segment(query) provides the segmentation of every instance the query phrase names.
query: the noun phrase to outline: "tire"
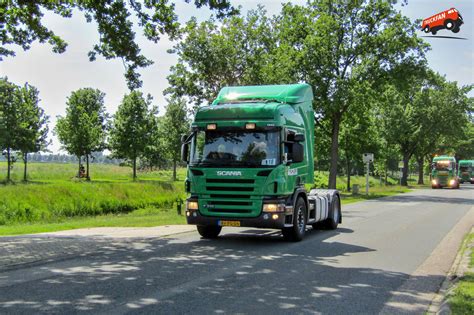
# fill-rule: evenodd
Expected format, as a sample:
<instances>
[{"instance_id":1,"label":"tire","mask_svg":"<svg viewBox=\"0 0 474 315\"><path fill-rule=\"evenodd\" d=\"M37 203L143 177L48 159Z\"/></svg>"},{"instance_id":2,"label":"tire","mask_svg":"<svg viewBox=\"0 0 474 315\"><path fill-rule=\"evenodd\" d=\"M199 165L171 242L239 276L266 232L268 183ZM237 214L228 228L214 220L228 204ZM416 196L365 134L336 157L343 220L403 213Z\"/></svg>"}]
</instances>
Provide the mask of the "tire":
<instances>
[{"instance_id":1,"label":"tire","mask_svg":"<svg viewBox=\"0 0 474 315\"><path fill-rule=\"evenodd\" d=\"M430 30L428 26L427 26L422 30L426 33L429 33Z\"/></svg>"},{"instance_id":2,"label":"tire","mask_svg":"<svg viewBox=\"0 0 474 315\"><path fill-rule=\"evenodd\" d=\"M301 241L304 237L305 232L306 228L307 218L307 209L305 201L301 197L296 200L295 208L293 218L293 226L288 228L283 228L282 233L285 240L290 241L296 242Z\"/></svg>"},{"instance_id":3,"label":"tire","mask_svg":"<svg viewBox=\"0 0 474 315\"><path fill-rule=\"evenodd\" d=\"M437 31L438 30L431 30L432 35L436 35Z\"/></svg>"},{"instance_id":4,"label":"tire","mask_svg":"<svg viewBox=\"0 0 474 315\"><path fill-rule=\"evenodd\" d=\"M437 189L439 187L435 186L432 185L431 188L433 189Z\"/></svg>"},{"instance_id":5,"label":"tire","mask_svg":"<svg viewBox=\"0 0 474 315\"><path fill-rule=\"evenodd\" d=\"M325 227L332 230L337 229L337 227L340 221L341 215L341 210L339 196L335 195L331 206L331 216L323 222Z\"/></svg>"},{"instance_id":6,"label":"tire","mask_svg":"<svg viewBox=\"0 0 474 315\"><path fill-rule=\"evenodd\" d=\"M456 25L454 21L450 20L446 20L444 24L444 27L445 25L446 29L451 30L454 28L455 28Z\"/></svg>"},{"instance_id":7,"label":"tire","mask_svg":"<svg viewBox=\"0 0 474 315\"><path fill-rule=\"evenodd\" d=\"M197 227L198 233L203 237L201 238L209 239L213 239L217 238L222 229L222 227L220 226L204 226L198 225Z\"/></svg>"},{"instance_id":8,"label":"tire","mask_svg":"<svg viewBox=\"0 0 474 315\"><path fill-rule=\"evenodd\" d=\"M460 28L458 27L456 27L452 29L453 34L454 33L458 33L460 30Z\"/></svg>"}]
</instances>

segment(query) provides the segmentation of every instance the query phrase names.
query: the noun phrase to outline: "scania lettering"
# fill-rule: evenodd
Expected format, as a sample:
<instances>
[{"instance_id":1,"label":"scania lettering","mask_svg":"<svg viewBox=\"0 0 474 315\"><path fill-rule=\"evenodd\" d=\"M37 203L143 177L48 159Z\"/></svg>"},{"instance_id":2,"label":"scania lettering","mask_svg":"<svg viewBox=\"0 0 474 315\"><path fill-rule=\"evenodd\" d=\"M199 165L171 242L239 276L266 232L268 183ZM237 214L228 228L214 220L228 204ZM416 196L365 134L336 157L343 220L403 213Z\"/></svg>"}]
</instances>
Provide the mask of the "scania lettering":
<instances>
[{"instance_id":1,"label":"scania lettering","mask_svg":"<svg viewBox=\"0 0 474 315\"><path fill-rule=\"evenodd\" d=\"M433 189L438 188L448 187L453 188L459 188L459 181L457 176L456 167L456 158L449 156L438 156L433 159L432 168L432 180L431 185Z\"/></svg>"},{"instance_id":2,"label":"scania lettering","mask_svg":"<svg viewBox=\"0 0 474 315\"><path fill-rule=\"evenodd\" d=\"M338 190L314 189L308 192L305 188L306 184L313 184L314 113L312 107L313 95L311 87L306 84L288 85L232 87L223 88L212 104L198 109L191 127L190 134L183 137L182 159L188 163L187 176L185 184L186 190L190 195L186 202L186 215L188 224L196 225L199 233L205 238L216 238L224 226L266 228L281 229L285 240L300 241L304 236L307 226L335 229L342 220L340 197Z\"/></svg>"}]
</instances>

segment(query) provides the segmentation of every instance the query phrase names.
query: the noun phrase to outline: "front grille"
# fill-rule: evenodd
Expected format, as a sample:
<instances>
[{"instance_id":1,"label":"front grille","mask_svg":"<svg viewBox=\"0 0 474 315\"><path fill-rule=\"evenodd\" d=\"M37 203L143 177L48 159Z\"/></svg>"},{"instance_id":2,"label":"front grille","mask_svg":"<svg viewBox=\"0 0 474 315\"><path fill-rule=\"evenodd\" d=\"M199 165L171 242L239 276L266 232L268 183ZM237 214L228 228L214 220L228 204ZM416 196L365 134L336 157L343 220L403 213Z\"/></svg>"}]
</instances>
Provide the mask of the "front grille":
<instances>
[{"instance_id":1,"label":"front grille","mask_svg":"<svg viewBox=\"0 0 474 315\"><path fill-rule=\"evenodd\" d=\"M226 191L230 192L237 191L241 191L250 192L254 190L254 188L252 187L231 187L223 186L225 187L219 186L207 186L206 189L210 191Z\"/></svg>"},{"instance_id":2,"label":"front grille","mask_svg":"<svg viewBox=\"0 0 474 315\"><path fill-rule=\"evenodd\" d=\"M243 184L254 184L255 180L251 179L211 179L210 178L206 179L207 184L208 183L226 183Z\"/></svg>"},{"instance_id":3,"label":"front grille","mask_svg":"<svg viewBox=\"0 0 474 315\"><path fill-rule=\"evenodd\" d=\"M210 198L220 198L225 199L223 198L230 199L249 199L250 197L250 195L238 195L220 194L212 194L211 193Z\"/></svg>"}]
</instances>

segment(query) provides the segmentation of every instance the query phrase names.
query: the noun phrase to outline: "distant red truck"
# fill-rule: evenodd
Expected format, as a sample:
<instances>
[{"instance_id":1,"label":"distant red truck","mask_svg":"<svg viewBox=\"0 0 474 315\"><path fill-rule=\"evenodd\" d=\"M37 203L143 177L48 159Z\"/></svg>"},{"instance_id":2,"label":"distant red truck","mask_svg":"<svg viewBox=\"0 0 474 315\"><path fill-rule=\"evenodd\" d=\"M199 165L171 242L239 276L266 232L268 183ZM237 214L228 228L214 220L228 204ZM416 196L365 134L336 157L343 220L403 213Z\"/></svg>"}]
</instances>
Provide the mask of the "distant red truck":
<instances>
[{"instance_id":1,"label":"distant red truck","mask_svg":"<svg viewBox=\"0 0 474 315\"><path fill-rule=\"evenodd\" d=\"M455 33L458 33L460 29L460 26L464 23L461 15L456 8L450 8L450 9L439 13L432 16L423 20L421 28L426 33L431 32L434 36L438 30L445 29L450 30Z\"/></svg>"}]
</instances>

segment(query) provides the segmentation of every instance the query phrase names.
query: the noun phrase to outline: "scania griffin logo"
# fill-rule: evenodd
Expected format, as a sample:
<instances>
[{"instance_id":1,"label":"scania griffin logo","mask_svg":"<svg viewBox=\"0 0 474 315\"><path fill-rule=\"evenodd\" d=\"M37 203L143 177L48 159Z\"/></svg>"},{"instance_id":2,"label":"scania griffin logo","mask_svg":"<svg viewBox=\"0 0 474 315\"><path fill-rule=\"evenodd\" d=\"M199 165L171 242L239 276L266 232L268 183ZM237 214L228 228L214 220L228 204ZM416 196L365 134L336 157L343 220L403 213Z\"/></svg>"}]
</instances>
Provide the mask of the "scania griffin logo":
<instances>
[{"instance_id":1,"label":"scania griffin logo","mask_svg":"<svg viewBox=\"0 0 474 315\"><path fill-rule=\"evenodd\" d=\"M217 171L217 175L220 176L242 176L241 171Z\"/></svg>"}]
</instances>

